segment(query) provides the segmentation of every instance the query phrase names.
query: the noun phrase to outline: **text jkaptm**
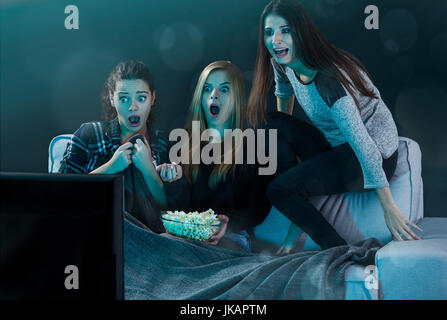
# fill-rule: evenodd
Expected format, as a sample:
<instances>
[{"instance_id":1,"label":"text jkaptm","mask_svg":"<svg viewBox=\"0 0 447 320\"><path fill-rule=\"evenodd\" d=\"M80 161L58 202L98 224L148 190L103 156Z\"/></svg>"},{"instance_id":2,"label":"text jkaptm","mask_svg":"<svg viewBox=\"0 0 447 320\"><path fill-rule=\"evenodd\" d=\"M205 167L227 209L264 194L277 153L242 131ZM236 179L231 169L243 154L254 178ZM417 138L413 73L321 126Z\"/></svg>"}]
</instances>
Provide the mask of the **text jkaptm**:
<instances>
[{"instance_id":1,"label":"text jkaptm","mask_svg":"<svg viewBox=\"0 0 447 320\"><path fill-rule=\"evenodd\" d=\"M221 313L223 317L230 315L248 314L255 315L267 315L267 310L266 305L261 306L259 305L224 305L224 309L213 307L203 307L197 306L199 307L188 305L185 307L181 307L180 314L183 315L206 315L211 318L214 312Z\"/></svg>"}]
</instances>

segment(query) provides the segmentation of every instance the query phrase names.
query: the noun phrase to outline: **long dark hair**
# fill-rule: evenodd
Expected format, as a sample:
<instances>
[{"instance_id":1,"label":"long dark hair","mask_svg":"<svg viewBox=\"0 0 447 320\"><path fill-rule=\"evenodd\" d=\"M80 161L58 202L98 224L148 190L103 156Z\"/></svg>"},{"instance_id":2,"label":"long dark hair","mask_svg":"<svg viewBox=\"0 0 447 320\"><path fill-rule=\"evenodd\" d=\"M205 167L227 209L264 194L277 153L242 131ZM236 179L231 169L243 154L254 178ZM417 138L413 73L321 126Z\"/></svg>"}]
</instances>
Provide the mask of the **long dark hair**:
<instances>
[{"instance_id":1,"label":"long dark hair","mask_svg":"<svg viewBox=\"0 0 447 320\"><path fill-rule=\"evenodd\" d=\"M142 62L134 60L131 60L122 62L115 66L109 75L103 87L101 96L102 110L102 119L107 120L113 120L117 115L116 109L111 105L110 96L113 96L117 82L123 80L135 80L140 79L146 82L152 94L154 93L155 89L153 75L147 66ZM154 114L153 109L156 105L154 100L148 120L152 124L154 120Z\"/></svg>"},{"instance_id":2,"label":"long dark hair","mask_svg":"<svg viewBox=\"0 0 447 320\"><path fill-rule=\"evenodd\" d=\"M349 53L336 47L329 42L317 27L310 16L302 5L296 0L272 0L265 8L260 18L259 23L258 50L255 65L253 83L248 102L248 118L249 124L255 127L258 125L260 111L262 120L265 120L267 95L272 81L272 72L270 60L271 56L264 44L264 23L265 17L269 14L275 14L285 19L289 24L297 58L301 60L306 66L314 70L336 77L345 87L353 98L360 113L359 103L354 94L354 87L363 95L378 98L372 90L368 89L359 69L366 73L366 74L372 82L372 78L359 60ZM350 82L340 69L344 71L351 80Z\"/></svg>"}]
</instances>

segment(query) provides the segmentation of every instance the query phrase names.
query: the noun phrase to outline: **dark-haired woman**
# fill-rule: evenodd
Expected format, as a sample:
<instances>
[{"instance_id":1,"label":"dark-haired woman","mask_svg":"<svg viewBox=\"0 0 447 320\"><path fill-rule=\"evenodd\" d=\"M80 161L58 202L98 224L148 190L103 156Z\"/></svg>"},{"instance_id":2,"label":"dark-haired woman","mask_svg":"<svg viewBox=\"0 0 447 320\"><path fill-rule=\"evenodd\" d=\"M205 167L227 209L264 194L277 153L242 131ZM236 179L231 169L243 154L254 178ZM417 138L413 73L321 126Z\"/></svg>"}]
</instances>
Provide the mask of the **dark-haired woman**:
<instances>
[{"instance_id":1,"label":"dark-haired woman","mask_svg":"<svg viewBox=\"0 0 447 320\"><path fill-rule=\"evenodd\" d=\"M366 69L354 56L332 45L318 29L304 8L295 0L274 0L266 6L260 19L258 51L254 74L254 81L249 100L249 122L256 127L260 118L266 120L268 127L278 129L278 137L287 143L287 147L278 150L279 166L291 168L275 178L269 185L268 194L273 205L310 236L323 249L346 244L333 228L308 201L309 197L371 189L375 189L383 210L386 224L395 239L419 239L409 227L419 228L405 218L393 200L388 183L395 170L397 158L398 136L396 127L390 112L382 100ZM277 108L280 112L266 113L266 99L272 76L272 66L276 85ZM314 125L310 125L291 116L295 98ZM302 161L297 165L296 156Z\"/></svg>"},{"instance_id":2,"label":"dark-haired woman","mask_svg":"<svg viewBox=\"0 0 447 320\"><path fill-rule=\"evenodd\" d=\"M138 61L126 61L118 64L111 72L104 86L102 100L104 121L84 123L74 134L66 149L59 173L118 174L123 173L125 177L125 202L126 210L153 231L159 233L164 231L162 224L158 216L159 206L166 207L166 197L162 182L156 168L157 164L167 162L166 143L160 136L158 131L154 130L152 117L156 94L153 77L146 65ZM140 133L145 138L139 139L133 144L128 139Z\"/></svg>"}]
</instances>

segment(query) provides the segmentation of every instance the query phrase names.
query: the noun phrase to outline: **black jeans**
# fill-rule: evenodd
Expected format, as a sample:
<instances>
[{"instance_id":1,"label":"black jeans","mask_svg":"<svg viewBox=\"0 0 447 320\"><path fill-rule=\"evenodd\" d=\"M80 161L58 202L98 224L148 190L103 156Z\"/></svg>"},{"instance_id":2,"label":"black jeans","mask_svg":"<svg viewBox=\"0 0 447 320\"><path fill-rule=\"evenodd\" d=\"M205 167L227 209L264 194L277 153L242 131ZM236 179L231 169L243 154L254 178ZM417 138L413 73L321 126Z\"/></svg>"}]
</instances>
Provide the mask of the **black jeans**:
<instances>
[{"instance_id":1,"label":"black jeans","mask_svg":"<svg viewBox=\"0 0 447 320\"><path fill-rule=\"evenodd\" d=\"M335 230L322 215L308 200L312 196L327 195L362 191L364 183L362 170L357 157L348 143L335 147L331 146L320 131L307 123L287 114L279 112L272 112L267 115L267 128L278 130L278 168L277 175L269 185L267 192L270 200L277 209L305 232L323 249L346 244L345 240L341 238ZM384 171L389 181L394 173L397 161L397 151L390 158L382 160ZM297 157L301 160L299 164Z\"/></svg>"}]
</instances>

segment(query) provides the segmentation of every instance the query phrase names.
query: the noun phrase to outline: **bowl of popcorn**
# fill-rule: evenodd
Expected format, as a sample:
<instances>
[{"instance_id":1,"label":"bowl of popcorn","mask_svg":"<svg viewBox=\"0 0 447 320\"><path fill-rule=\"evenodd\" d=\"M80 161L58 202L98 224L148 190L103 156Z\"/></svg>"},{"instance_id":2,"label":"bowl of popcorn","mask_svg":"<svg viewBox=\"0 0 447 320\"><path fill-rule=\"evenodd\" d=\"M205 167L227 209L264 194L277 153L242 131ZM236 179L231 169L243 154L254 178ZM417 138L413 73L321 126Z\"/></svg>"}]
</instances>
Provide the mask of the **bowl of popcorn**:
<instances>
[{"instance_id":1,"label":"bowl of popcorn","mask_svg":"<svg viewBox=\"0 0 447 320\"><path fill-rule=\"evenodd\" d=\"M217 217L213 210L211 209L203 212L191 212L187 213L183 211L162 211L161 219L167 232L172 235L180 237L203 241L209 240L214 233L220 228L222 222Z\"/></svg>"}]
</instances>

